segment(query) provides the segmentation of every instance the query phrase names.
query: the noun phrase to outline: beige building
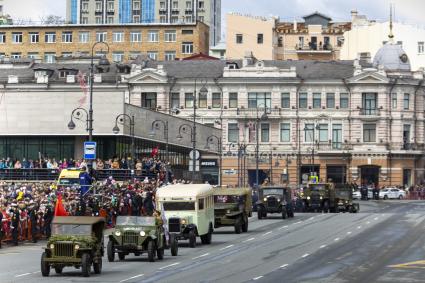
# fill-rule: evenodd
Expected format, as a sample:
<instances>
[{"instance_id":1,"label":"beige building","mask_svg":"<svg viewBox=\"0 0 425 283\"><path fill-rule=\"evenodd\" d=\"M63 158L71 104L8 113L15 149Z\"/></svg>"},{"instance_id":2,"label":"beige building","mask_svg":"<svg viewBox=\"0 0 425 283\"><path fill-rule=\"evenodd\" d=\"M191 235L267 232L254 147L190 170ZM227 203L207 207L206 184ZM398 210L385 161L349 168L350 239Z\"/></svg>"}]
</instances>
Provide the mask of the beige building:
<instances>
[{"instance_id":1,"label":"beige building","mask_svg":"<svg viewBox=\"0 0 425 283\"><path fill-rule=\"evenodd\" d=\"M16 26L10 25L0 26L0 57L39 59L47 63L54 63L57 56L70 57L89 56L94 42L105 41L109 46L108 59L114 62L123 62L141 55L145 55L154 60L173 60L188 57L198 53L208 54L209 48L208 42L209 34L208 26L199 22L195 24L186 23L182 24L119 24L97 25L70 25L48 26ZM105 52L106 46L100 46L95 50L97 55Z\"/></svg>"}]
</instances>

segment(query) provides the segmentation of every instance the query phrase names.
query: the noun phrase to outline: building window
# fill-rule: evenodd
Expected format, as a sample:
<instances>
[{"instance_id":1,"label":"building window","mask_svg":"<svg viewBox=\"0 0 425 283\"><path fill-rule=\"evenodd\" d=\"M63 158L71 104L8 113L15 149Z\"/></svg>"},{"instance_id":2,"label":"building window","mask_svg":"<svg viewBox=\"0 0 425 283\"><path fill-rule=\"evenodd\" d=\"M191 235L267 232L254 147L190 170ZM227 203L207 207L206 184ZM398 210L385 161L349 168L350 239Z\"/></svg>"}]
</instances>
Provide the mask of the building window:
<instances>
[{"instance_id":1,"label":"building window","mask_svg":"<svg viewBox=\"0 0 425 283\"><path fill-rule=\"evenodd\" d=\"M362 96L363 115L376 115L377 103L377 94L375 93L363 93Z\"/></svg>"},{"instance_id":2,"label":"building window","mask_svg":"<svg viewBox=\"0 0 425 283\"><path fill-rule=\"evenodd\" d=\"M199 16L198 18L199 22L205 22L205 20L204 16Z\"/></svg>"},{"instance_id":3,"label":"building window","mask_svg":"<svg viewBox=\"0 0 425 283\"><path fill-rule=\"evenodd\" d=\"M300 93L299 96L299 108L303 109L307 108L307 93Z\"/></svg>"},{"instance_id":4,"label":"building window","mask_svg":"<svg viewBox=\"0 0 425 283\"><path fill-rule=\"evenodd\" d=\"M198 102L199 109L200 108L207 108L207 94L205 93L199 93Z\"/></svg>"},{"instance_id":5,"label":"building window","mask_svg":"<svg viewBox=\"0 0 425 283\"><path fill-rule=\"evenodd\" d=\"M62 42L65 43L72 43L72 32L63 32L62 35Z\"/></svg>"},{"instance_id":6,"label":"building window","mask_svg":"<svg viewBox=\"0 0 425 283\"><path fill-rule=\"evenodd\" d=\"M185 108L193 108L193 93L185 93Z\"/></svg>"},{"instance_id":7,"label":"building window","mask_svg":"<svg viewBox=\"0 0 425 283\"><path fill-rule=\"evenodd\" d=\"M314 140L314 124L305 124L304 131L304 141L307 142L313 142Z\"/></svg>"},{"instance_id":8,"label":"building window","mask_svg":"<svg viewBox=\"0 0 425 283\"><path fill-rule=\"evenodd\" d=\"M391 98L392 96L392 109L397 109L397 93L392 93Z\"/></svg>"},{"instance_id":9,"label":"building window","mask_svg":"<svg viewBox=\"0 0 425 283\"><path fill-rule=\"evenodd\" d=\"M15 43L22 43L22 32L13 32L12 35L12 42Z\"/></svg>"},{"instance_id":10,"label":"building window","mask_svg":"<svg viewBox=\"0 0 425 283\"><path fill-rule=\"evenodd\" d=\"M44 55L44 59L45 63L55 63L55 53L47 53L47 51Z\"/></svg>"},{"instance_id":11,"label":"building window","mask_svg":"<svg viewBox=\"0 0 425 283\"><path fill-rule=\"evenodd\" d=\"M204 1L199 1L198 3L198 7L200 10L205 9Z\"/></svg>"},{"instance_id":12,"label":"building window","mask_svg":"<svg viewBox=\"0 0 425 283\"><path fill-rule=\"evenodd\" d=\"M376 124L364 124L363 127L363 141L366 142L375 142L376 140Z\"/></svg>"},{"instance_id":13,"label":"building window","mask_svg":"<svg viewBox=\"0 0 425 283\"><path fill-rule=\"evenodd\" d=\"M229 108L237 108L238 106L238 93L229 93Z\"/></svg>"},{"instance_id":14,"label":"building window","mask_svg":"<svg viewBox=\"0 0 425 283\"><path fill-rule=\"evenodd\" d=\"M27 55L28 58L33 59L38 59L39 57L39 53L37 52L29 52Z\"/></svg>"},{"instance_id":15,"label":"building window","mask_svg":"<svg viewBox=\"0 0 425 283\"><path fill-rule=\"evenodd\" d=\"M329 109L335 108L335 94L333 93L327 93L326 96L326 107Z\"/></svg>"},{"instance_id":16,"label":"building window","mask_svg":"<svg viewBox=\"0 0 425 283\"><path fill-rule=\"evenodd\" d=\"M130 51L129 55L129 59L136 59L137 57L142 55L143 54L139 51Z\"/></svg>"},{"instance_id":17,"label":"building window","mask_svg":"<svg viewBox=\"0 0 425 283\"><path fill-rule=\"evenodd\" d=\"M298 38L298 49L303 49L304 45L304 38L305 37L301 36L299 37Z\"/></svg>"},{"instance_id":18,"label":"building window","mask_svg":"<svg viewBox=\"0 0 425 283\"><path fill-rule=\"evenodd\" d=\"M56 33L54 32L46 32L45 35L45 42L48 43L55 43L56 41Z\"/></svg>"},{"instance_id":19,"label":"building window","mask_svg":"<svg viewBox=\"0 0 425 283\"><path fill-rule=\"evenodd\" d=\"M261 123L261 142L269 142L270 140L270 125L267 123Z\"/></svg>"},{"instance_id":20,"label":"building window","mask_svg":"<svg viewBox=\"0 0 425 283\"><path fill-rule=\"evenodd\" d=\"M288 93L282 93L281 96L281 108L285 108L286 109L290 108L290 94Z\"/></svg>"},{"instance_id":21,"label":"building window","mask_svg":"<svg viewBox=\"0 0 425 283\"><path fill-rule=\"evenodd\" d=\"M193 42L183 42L182 45L182 54L192 54L193 52Z\"/></svg>"},{"instance_id":22,"label":"building window","mask_svg":"<svg viewBox=\"0 0 425 283\"><path fill-rule=\"evenodd\" d=\"M186 9L191 10L192 8L192 2L190 1L186 1Z\"/></svg>"},{"instance_id":23,"label":"building window","mask_svg":"<svg viewBox=\"0 0 425 283\"><path fill-rule=\"evenodd\" d=\"M0 32L0 44L2 44L6 43L6 35L3 31L1 34Z\"/></svg>"},{"instance_id":24,"label":"building window","mask_svg":"<svg viewBox=\"0 0 425 283\"><path fill-rule=\"evenodd\" d=\"M88 43L89 41L89 37L90 33L88 32L80 32L79 35L79 42L82 43Z\"/></svg>"},{"instance_id":25,"label":"building window","mask_svg":"<svg viewBox=\"0 0 425 283\"><path fill-rule=\"evenodd\" d=\"M424 42L418 42L418 54L424 54L425 49L424 46Z\"/></svg>"},{"instance_id":26,"label":"building window","mask_svg":"<svg viewBox=\"0 0 425 283\"><path fill-rule=\"evenodd\" d=\"M283 142L290 142L290 123L281 123L280 126L280 141Z\"/></svg>"},{"instance_id":27,"label":"building window","mask_svg":"<svg viewBox=\"0 0 425 283\"><path fill-rule=\"evenodd\" d=\"M321 94L319 93L313 93L313 108L318 109L322 108L321 107Z\"/></svg>"},{"instance_id":28,"label":"building window","mask_svg":"<svg viewBox=\"0 0 425 283\"><path fill-rule=\"evenodd\" d=\"M124 59L124 52L118 51L117 52L113 52L112 54L112 58L113 62L122 62Z\"/></svg>"},{"instance_id":29,"label":"building window","mask_svg":"<svg viewBox=\"0 0 425 283\"><path fill-rule=\"evenodd\" d=\"M114 22L114 17L110 16L108 16L107 19L107 23L109 24L113 24Z\"/></svg>"},{"instance_id":30,"label":"building window","mask_svg":"<svg viewBox=\"0 0 425 283\"><path fill-rule=\"evenodd\" d=\"M180 108L180 94L178 93L171 93L171 107L172 109L176 109Z\"/></svg>"},{"instance_id":31,"label":"building window","mask_svg":"<svg viewBox=\"0 0 425 283\"><path fill-rule=\"evenodd\" d=\"M154 60L158 60L158 52L154 51L148 51L147 54L150 59Z\"/></svg>"},{"instance_id":32,"label":"building window","mask_svg":"<svg viewBox=\"0 0 425 283\"><path fill-rule=\"evenodd\" d=\"M340 107L341 109L345 109L349 108L349 97L348 93L341 93L340 96Z\"/></svg>"},{"instance_id":33,"label":"building window","mask_svg":"<svg viewBox=\"0 0 425 283\"><path fill-rule=\"evenodd\" d=\"M182 30L182 35L193 35L193 30L189 29L186 29Z\"/></svg>"},{"instance_id":34,"label":"building window","mask_svg":"<svg viewBox=\"0 0 425 283\"><path fill-rule=\"evenodd\" d=\"M160 3L160 9L166 9L165 4L164 0L163 2L162 0Z\"/></svg>"},{"instance_id":35,"label":"building window","mask_svg":"<svg viewBox=\"0 0 425 283\"><path fill-rule=\"evenodd\" d=\"M271 108L271 94L269 93L248 93L248 108L252 108L250 109L257 108Z\"/></svg>"},{"instance_id":36,"label":"building window","mask_svg":"<svg viewBox=\"0 0 425 283\"><path fill-rule=\"evenodd\" d=\"M22 57L21 52L14 52L12 53L11 54L11 58L14 59L18 59Z\"/></svg>"},{"instance_id":37,"label":"building window","mask_svg":"<svg viewBox=\"0 0 425 283\"><path fill-rule=\"evenodd\" d=\"M335 149L341 149L342 147L342 125L340 124L333 124L332 127L332 148Z\"/></svg>"},{"instance_id":38,"label":"building window","mask_svg":"<svg viewBox=\"0 0 425 283\"><path fill-rule=\"evenodd\" d=\"M173 1L172 4L172 8L173 10L177 10L178 8L178 2L177 1Z\"/></svg>"},{"instance_id":39,"label":"building window","mask_svg":"<svg viewBox=\"0 0 425 283\"><path fill-rule=\"evenodd\" d=\"M318 126L319 138L319 142L328 142L328 124L319 124Z\"/></svg>"},{"instance_id":40,"label":"building window","mask_svg":"<svg viewBox=\"0 0 425 283\"><path fill-rule=\"evenodd\" d=\"M98 1L95 3L95 8L96 12L101 12L102 10L102 2Z\"/></svg>"},{"instance_id":41,"label":"building window","mask_svg":"<svg viewBox=\"0 0 425 283\"><path fill-rule=\"evenodd\" d=\"M403 127L403 140L404 148L407 149L409 148L407 148L410 143L410 125L408 124L404 124Z\"/></svg>"},{"instance_id":42,"label":"building window","mask_svg":"<svg viewBox=\"0 0 425 283\"><path fill-rule=\"evenodd\" d=\"M133 10L140 10L140 2L136 1L134 2L133 3Z\"/></svg>"},{"instance_id":43,"label":"building window","mask_svg":"<svg viewBox=\"0 0 425 283\"><path fill-rule=\"evenodd\" d=\"M107 32L103 32L104 31L100 32L96 32L96 41L99 42L106 42L107 40Z\"/></svg>"},{"instance_id":44,"label":"building window","mask_svg":"<svg viewBox=\"0 0 425 283\"><path fill-rule=\"evenodd\" d=\"M165 60L168 61L172 61L176 59L176 51L165 51Z\"/></svg>"},{"instance_id":45,"label":"building window","mask_svg":"<svg viewBox=\"0 0 425 283\"><path fill-rule=\"evenodd\" d=\"M83 2L82 5L82 11L84 12L88 12L89 8L89 3L87 2Z\"/></svg>"},{"instance_id":46,"label":"building window","mask_svg":"<svg viewBox=\"0 0 425 283\"><path fill-rule=\"evenodd\" d=\"M212 96L212 108L220 108L221 106L221 93L213 93Z\"/></svg>"},{"instance_id":47,"label":"building window","mask_svg":"<svg viewBox=\"0 0 425 283\"><path fill-rule=\"evenodd\" d=\"M33 43L38 43L39 41L39 33L37 32L32 32L30 33L29 34L30 38L30 42Z\"/></svg>"},{"instance_id":48,"label":"building window","mask_svg":"<svg viewBox=\"0 0 425 283\"><path fill-rule=\"evenodd\" d=\"M114 10L114 2L112 1L110 1L106 4L108 4L108 10L109 12L113 12Z\"/></svg>"},{"instance_id":49,"label":"building window","mask_svg":"<svg viewBox=\"0 0 425 283\"><path fill-rule=\"evenodd\" d=\"M148 42L158 42L159 40L159 38L158 31L155 31L152 30L148 31Z\"/></svg>"},{"instance_id":50,"label":"building window","mask_svg":"<svg viewBox=\"0 0 425 283\"><path fill-rule=\"evenodd\" d=\"M403 106L404 110L408 110L409 109L410 101L410 94L406 93L404 95Z\"/></svg>"},{"instance_id":51,"label":"building window","mask_svg":"<svg viewBox=\"0 0 425 283\"><path fill-rule=\"evenodd\" d=\"M178 17L176 16L172 16L170 20L171 23L177 23L178 21ZM166 22L166 20L163 21ZM165 17L164 18L165 20Z\"/></svg>"},{"instance_id":52,"label":"building window","mask_svg":"<svg viewBox=\"0 0 425 283\"><path fill-rule=\"evenodd\" d=\"M243 35L241 34L236 34L236 43L238 44L242 44L243 42Z\"/></svg>"},{"instance_id":53,"label":"building window","mask_svg":"<svg viewBox=\"0 0 425 283\"><path fill-rule=\"evenodd\" d=\"M130 42L142 42L142 33L139 31L131 31L130 34Z\"/></svg>"},{"instance_id":54,"label":"building window","mask_svg":"<svg viewBox=\"0 0 425 283\"><path fill-rule=\"evenodd\" d=\"M160 23L166 23L166 17L164 16L160 16Z\"/></svg>"},{"instance_id":55,"label":"building window","mask_svg":"<svg viewBox=\"0 0 425 283\"><path fill-rule=\"evenodd\" d=\"M133 18L133 23L140 23L141 21L140 20L140 16L138 15L134 15Z\"/></svg>"},{"instance_id":56,"label":"building window","mask_svg":"<svg viewBox=\"0 0 425 283\"><path fill-rule=\"evenodd\" d=\"M124 32L113 32L113 42L124 42Z\"/></svg>"},{"instance_id":57,"label":"building window","mask_svg":"<svg viewBox=\"0 0 425 283\"><path fill-rule=\"evenodd\" d=\"M102 24L103 23L102 18L103 17L97 16L95 18L95 23L98 24Z\"/></svg>"},{"instance_id":58,"label":"building window","mask_svg":"<svg viewBox=\"0 0 425 283\"><path fill-rule=\"evenodd\" d=\"M72 52L62 52L61 56L65 58L66 57L72 57Z\"/></svg>"},{"instance_id":59,"label":"building window","mask_svg":"<svg viewBox=\"0 0 425 283\"><path fill-rule=\"evenodd\" d=\"M164 34L164 38L165 42L176 42L176 30L166 30Z\"/></svg>"},{"instance_id":60,"label":"building window","mask_svg":"<svg viewBox=\"0 0 425 283\"><path fill-rule=\"evenodd\" d=\"M141 107L151 109L156 109L157 99L157 94L155 93L142 93L142 100Z\"/></svg>"},{"instance_id":61,"label":"building window","mask_svg":"<svg viewBox=\"0 0 425 283\"><path fill-rule=\"evenodd\" d=\"M82 17L81 22L83 24L88 24L88 17Z\"/></svg>"},{"instance_id":62,"label":"building window","mask_svg":"<svg viewBox=\"0 0 425 283\"><path fill-rule=\"evenodd\" d=\"M263 34L261 33L259 34L257 34L257 44L263 44L263 39L264 41Z\"/></svg>"},{"instance_id":63,"label":"building window","mask_svg":"<svg viewBox=\"0 0 425 283\"><path fill-rule=\"evenodd\" d=\"M228 142L232 142L234 143L238 142L239 135L239 131L238 124L236 123L229 123L228 126Z\"/></svg>"}]
</instances>

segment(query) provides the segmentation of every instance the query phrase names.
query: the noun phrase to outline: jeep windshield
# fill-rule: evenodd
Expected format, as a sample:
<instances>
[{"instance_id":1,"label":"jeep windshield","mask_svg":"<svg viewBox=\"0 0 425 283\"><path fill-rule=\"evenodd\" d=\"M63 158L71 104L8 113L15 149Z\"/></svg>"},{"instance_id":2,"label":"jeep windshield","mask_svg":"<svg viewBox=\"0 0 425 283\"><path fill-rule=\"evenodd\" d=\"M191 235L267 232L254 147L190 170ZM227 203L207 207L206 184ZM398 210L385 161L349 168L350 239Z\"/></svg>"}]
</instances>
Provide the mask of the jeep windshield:
<instances>
[{"instance_id":1,"label":"jeep windshield","mask_svg":"<svg viewBox=\"0 0 425 283\"><path fill-rule=\"evenodd\" d=\"M188 211L195 210L195 202L164 202L163 205L164 210L167 211L185 211L190 210Z\"/></svg>"},{"instance_id":2,"label":"jeep windshield","mask_svg":"<svg viewBox=\"0 0 425 283\"><path fill-rule=\"evenodd\" d=\"M52 227L52 234L55 235L86 235L90 236L91 234L91 225L73 224L53 224Z\"/></svg>"},{"instance_id":3,"label":"jeep windshield","mask_svg":"<svg viewBox=\"0 0 425 283\"><path fill-rule=\"evenodd\" d=\"M118 216L117 218L116 225L128 225L147 226L154 226L155 224L155 218L153 217L149 217L131 216Z\"/></svg>"},{"instance_id":4,"label":"jeep windshield","mask_svg":"<svg viewBox=\"0 0 425 283\"><path fill-rule=\"evenodd\" d=\"M263 195L283 195L283 189L279 189L275 188L271 189L272 188L268 189L263 189Z\"/></svg>"},{"instance_id":5,"label":"jeep windshield","mask_svg":"<svg viewBox=\"0 0 425 283\"><path fill-rule=\"evenodd\" d=\"M217 195L215 196L214 197L214 202L217 203L239 203L243 201L243 197L242 196L232 195Z\"/></svg>"}]
</instances>

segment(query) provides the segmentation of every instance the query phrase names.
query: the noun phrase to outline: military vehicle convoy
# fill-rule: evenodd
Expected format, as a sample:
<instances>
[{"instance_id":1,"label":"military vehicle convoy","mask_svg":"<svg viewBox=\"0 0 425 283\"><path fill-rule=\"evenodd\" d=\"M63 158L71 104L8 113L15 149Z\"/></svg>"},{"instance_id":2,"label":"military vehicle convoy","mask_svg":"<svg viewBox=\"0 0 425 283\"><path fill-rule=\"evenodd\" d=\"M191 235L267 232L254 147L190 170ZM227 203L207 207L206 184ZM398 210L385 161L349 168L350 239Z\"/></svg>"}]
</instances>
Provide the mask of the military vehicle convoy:
<instances>
[{"instance_id":1,"label":"military vehicle convoy","mask_svg":"<svg viewBox=\"0 0 425 283\"><path fill-rule=\"evenodd\" d=\"M95 274L100 274L102 269L102 257L104 254L103 230L104 232L105 221L103 217L78 216L57 216L53 219L52 226L52 235L48 240L47 245L41 257L41 272L42 276L48 277L52 266L57 274L61 274L64 267L71 266L77 268L81 268L82 275L86 277L90 276L92 265Z\"/></svg>"},{"instance_id":2,"label":"military vehicle convoy","mask_svg":"<svg viewBox=\"0 0 425 283\"><path fill-rule=\"evenodd\" d=\"M248 188L216 188L214 191L214 211L215 217L214 228L218 228L224 226L234 226L236 235L242 232L248 232L248 219L252 214L252 190Z\"/></svg>"},{"instance_id":3,"label":"military vehicle convoy","mask_svg":"<svg viewBox=\"0 0 425 283\"><path fill-rule=\"evenodd\" d=\"M291 189L284 187L273 187L260 187L258 191L259 195L259 198L257 202L257 215L259 220L266 218L268 213L277 213L281 214L283 220L289 217L294 217L294 206L292 202Z\"/></svg>"},{"instance_id":4,"label":"military vehicle convoy","mask_svg":"<svg viewBox=\"0 0 425 283\"><path fill-rule=\"evenodd\" d=\"M352 193L352 189L348 186L342 184L340 185L336 185L332 183L309 183L303 190L301 195L303 202L303 210L307 212L337 212L349 212L354 213L359 211L359 203L353 203Z\"/></svg>"}]
</instances>

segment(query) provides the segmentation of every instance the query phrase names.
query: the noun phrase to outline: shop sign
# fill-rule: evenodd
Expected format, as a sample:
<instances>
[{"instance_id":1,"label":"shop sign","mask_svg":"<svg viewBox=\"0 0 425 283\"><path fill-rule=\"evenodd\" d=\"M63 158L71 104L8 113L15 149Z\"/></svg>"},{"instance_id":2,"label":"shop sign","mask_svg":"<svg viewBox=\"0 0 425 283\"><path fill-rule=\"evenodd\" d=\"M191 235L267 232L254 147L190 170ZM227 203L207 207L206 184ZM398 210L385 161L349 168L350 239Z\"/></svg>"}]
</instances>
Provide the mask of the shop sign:
<instances>
[{"instance_id":1,"label":"shop sign","mask_svg":"<svg viewBox=\"0 0 425 283\"><path fill-rule=\"evenodd\" d=\"M201 162L201 167L217 167L218 165L218 164L217 160L211 159L202 159Z\"/></svg>"}]
</instances>

